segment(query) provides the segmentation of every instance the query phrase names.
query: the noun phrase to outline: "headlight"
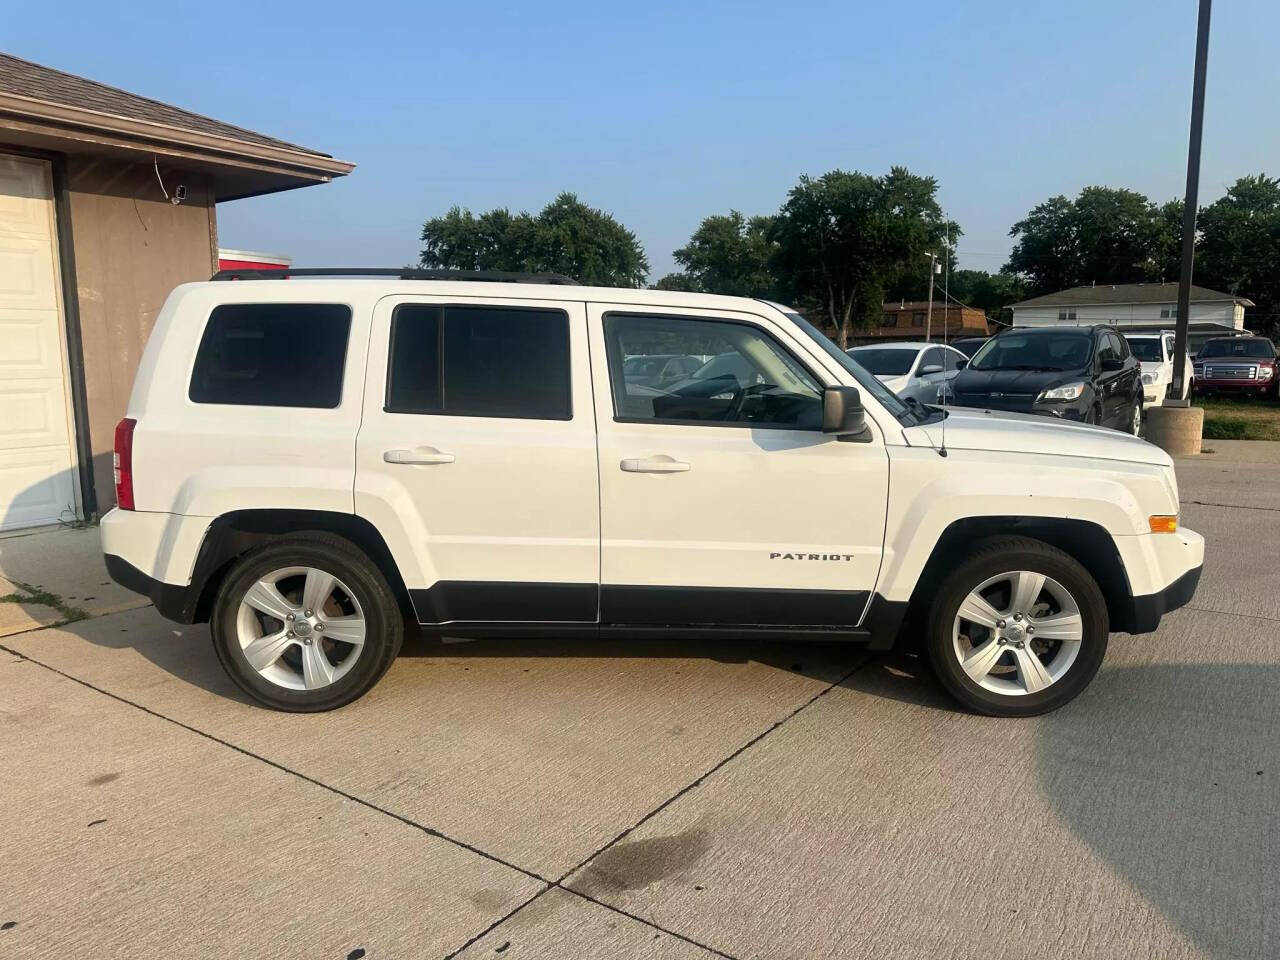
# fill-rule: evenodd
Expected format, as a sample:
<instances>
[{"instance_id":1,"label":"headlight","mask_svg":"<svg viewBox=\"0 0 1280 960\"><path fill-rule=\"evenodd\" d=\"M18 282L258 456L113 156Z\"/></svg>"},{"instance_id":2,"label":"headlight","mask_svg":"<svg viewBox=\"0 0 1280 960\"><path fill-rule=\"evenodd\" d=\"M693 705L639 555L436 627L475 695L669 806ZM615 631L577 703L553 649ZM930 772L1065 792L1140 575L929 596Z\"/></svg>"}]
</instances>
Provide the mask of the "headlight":
<instances>
[{"instance_id":1,"label":"headlight","mask_svg":"<svg viewBox=\"0 0 1280 960\"><path fill-rule=\"evenodd\" d=\"M1269 366L1260 366L1258 370L1258 378L1263 380L1270 379L1274 374L1274 368Z\"/></svg>"},{"instance_id":2,"label":"headlight","mask_svg":"<svg viewBox=\"0 0 1280 960\"><path fill-rule=\"evenodd\" d=\"M1075 382L1044 391L1039 395L1038 400L1076 400L1084 393L1085 383L1081 382Z\"/></svg>"}]
</instances>

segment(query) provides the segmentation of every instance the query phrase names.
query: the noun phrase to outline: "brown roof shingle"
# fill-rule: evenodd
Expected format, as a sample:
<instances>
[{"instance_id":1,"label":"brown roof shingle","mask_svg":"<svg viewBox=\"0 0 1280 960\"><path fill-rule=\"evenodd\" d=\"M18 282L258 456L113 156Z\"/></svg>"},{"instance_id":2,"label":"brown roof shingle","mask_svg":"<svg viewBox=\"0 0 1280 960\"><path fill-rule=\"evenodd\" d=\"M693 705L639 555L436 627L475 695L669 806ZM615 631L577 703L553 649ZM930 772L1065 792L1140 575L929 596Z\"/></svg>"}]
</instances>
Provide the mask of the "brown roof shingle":
<instances>
[{"instance_id":1,"label":"brown roof shingle","mask_svg":"<svg viewBox=\"0 0 1280 960\"><path fill-rule=\"evenodd\" d=\"M0 53L0 92L135 120L162 124L199 133L221 136L247 143L299 151L322 157L330 155L248 130L78 76L30 62L8 54Z\"/></svg>"}]
</instances>

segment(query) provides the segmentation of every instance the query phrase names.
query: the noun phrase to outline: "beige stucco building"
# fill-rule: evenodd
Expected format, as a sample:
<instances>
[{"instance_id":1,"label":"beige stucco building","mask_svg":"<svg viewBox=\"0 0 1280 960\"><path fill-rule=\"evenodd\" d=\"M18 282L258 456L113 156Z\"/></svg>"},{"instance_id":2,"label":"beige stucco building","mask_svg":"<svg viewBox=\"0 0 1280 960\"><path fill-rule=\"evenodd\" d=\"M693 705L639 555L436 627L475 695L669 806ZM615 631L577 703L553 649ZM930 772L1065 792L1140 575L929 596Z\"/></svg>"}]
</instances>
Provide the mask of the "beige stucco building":
<instances>
[{"instance_id":1,"label":"beige stucco building","mask_svg":"<svg viewBox=\"0 0 1280 960\"><path fill-rule=\"evenodd\" d=\"M175 284L208 278L218 267L216 203L326 182L351 172L353 165L320 153L0 53L0 530L91 517L114 505L111 455L115 424L123 416L136 367L155 316Z\"/></svg>"}]
</instances>

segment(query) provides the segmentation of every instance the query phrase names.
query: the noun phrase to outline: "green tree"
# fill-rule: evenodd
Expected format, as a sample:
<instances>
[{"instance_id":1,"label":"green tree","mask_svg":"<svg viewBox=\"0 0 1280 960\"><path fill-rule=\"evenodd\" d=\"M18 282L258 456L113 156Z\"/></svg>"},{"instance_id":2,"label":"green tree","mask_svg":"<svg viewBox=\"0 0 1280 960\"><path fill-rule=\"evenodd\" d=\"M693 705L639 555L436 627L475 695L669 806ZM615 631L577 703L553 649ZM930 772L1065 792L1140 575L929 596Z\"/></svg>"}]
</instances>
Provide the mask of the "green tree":
<instances>
[{"instance_id":1,"label":"green tree","mask_svg":"<svg viewBox=\"0 0 1280 960\"><path fill-rule=\"evenodd\" d=\"M534 237L537 229L536 221L529 213L512 214L506 208L498 208L476 216L469 211L454 205L444 216L431 219L424 224L421 237L425 245L421 252L421 262L423 266L467 270L529 271L535 269Z\"/></svg>"},{"instance_id":2,"label":"green tree","mask_svg":"<svg viewBox=\"0 0 1280 960\"><path fill-rule=\"evenodd\" d=\"M674 259L684 267L684 274L696 284L694 289L717 294L777 299L779 285L773 269L777 246L771 237L775 218L768 216L745 217L734 209L728 215L712 215L703 220L686 245L674 252Z\"/></svg>"},{"instance_id":3,"label":"green tree","mask_svg":"<svg viewBox=\"0 0 1280 960\"><path fill-rule=\"evenodd\" d=\"M847 347L852 327L869 325L879 317L886 284L929 249L939 247L947 227L936 199L937 183L933 178L915 175L898 166L882 177L836 169L816 179L802 175L776 218L772 237L778 248L774 262L782 285L794 299L817 306L835 331L840 347Z\"/></svg>"},{"instance_id":4,"label":"green tree","mask_svg":"<svg viewBox=\"0 0 1280 960\"><path fill-rule=\"evenodd\" d=\"M499 270L562 273L588 285L635 287L643 285L650 266L635 235L607 213L583 204L573 193L562 193L535 217L527 213L512 214L502 207L476 216L467 210L454 206L445 215L425 221L422 232L421 264L431 267L472 270Z\"/></svg>"},{"instance_id":5,"label":"green tree","mask_svg":"<svg viewBox=\"0 0 1280 960\"><path fill-rule=\"evenodd\" d=\"M1259 175L1239 178L1222 198L1202 209L1199 216L1200 237L1194 278L1197 283L1251 299L1257 304L1248 321L1249 327L1271 333L1280 332L1280 179Z\"/></svg>"},{"instance_id":6,"label":"green tree","mask_svg":"<svg viewBox=\"0 0 1280 960\"><path fill-rule=\"evenodd\" d=\"M652 285L652 289L688 292L703 292L697 279L684 272L674 272L665 275Z\"/></svg>"},{"instance_id":7,"label":"green tree","mask_svg":"<svg viewBox=\"0 0 1280 960\"><path fill-rule=\"evenodd\" d=\"M1013 225L1009 235L1017 239L1005 269L1025 278L1033 296L1087 283L1126 283L1160 279L1162 265L1160 253L1168 233L1163 211L1142 194L1130 190L1093 186L1084 188L1074 201L1060 195L1052 197L1032 209L1026 217Z\"/></svg>"}]
</instances>

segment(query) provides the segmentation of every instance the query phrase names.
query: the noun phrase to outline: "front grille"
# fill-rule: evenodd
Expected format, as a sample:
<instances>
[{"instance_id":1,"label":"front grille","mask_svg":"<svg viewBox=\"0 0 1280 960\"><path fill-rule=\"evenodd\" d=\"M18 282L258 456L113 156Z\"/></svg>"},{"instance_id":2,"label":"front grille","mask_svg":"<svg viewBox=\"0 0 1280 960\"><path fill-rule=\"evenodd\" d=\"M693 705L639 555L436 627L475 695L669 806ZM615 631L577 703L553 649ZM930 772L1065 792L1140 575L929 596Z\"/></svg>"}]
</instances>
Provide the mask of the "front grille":
<instances>
[{"instance_id":1,"label":"front grille","mask_svg":"<svg viewBox=\"0 0 1280 960\"><path fill-rule=\"evenodd\" d=\"M1205 379L1257 379L1257 369L1256 365L1245 366L1241 365L1226 366L1222 365L1205 365L1203 375Z\"/></svg>"}]
</instances>

